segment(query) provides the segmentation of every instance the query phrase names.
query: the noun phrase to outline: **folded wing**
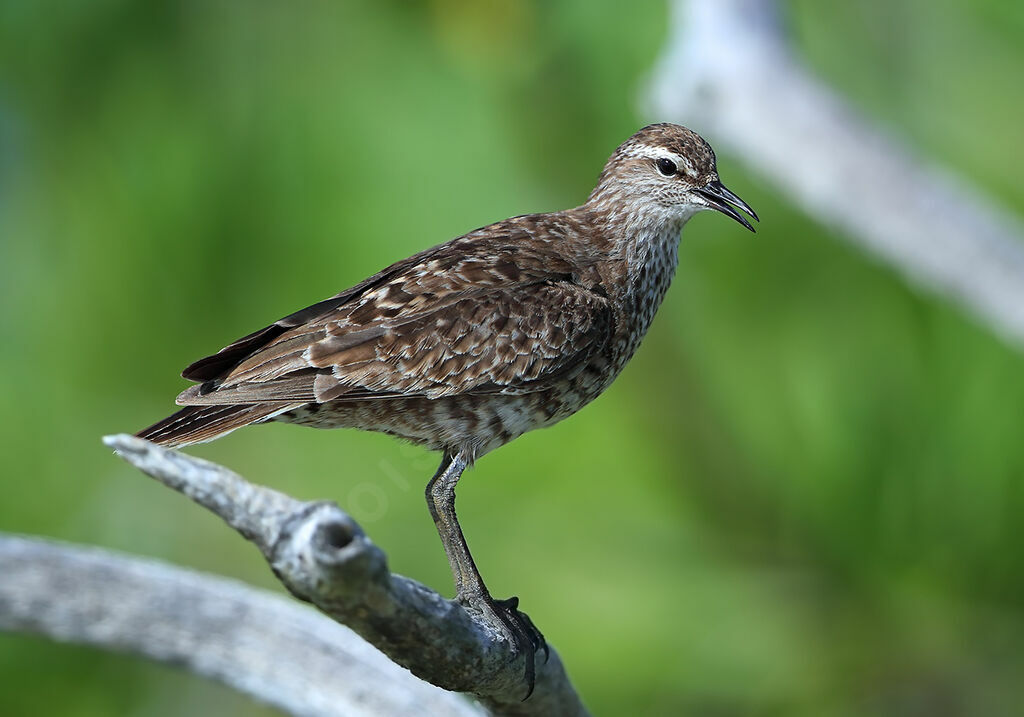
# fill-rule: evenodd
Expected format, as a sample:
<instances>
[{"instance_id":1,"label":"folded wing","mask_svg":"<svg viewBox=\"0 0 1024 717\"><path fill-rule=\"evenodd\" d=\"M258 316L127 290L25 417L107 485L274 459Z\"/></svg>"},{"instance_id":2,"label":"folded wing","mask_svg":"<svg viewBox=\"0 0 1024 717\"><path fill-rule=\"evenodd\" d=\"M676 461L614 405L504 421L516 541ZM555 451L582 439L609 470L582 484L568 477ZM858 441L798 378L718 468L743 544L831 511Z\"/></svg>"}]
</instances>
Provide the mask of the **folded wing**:
<instances>
[{"instance_id":1,"label":"folded wing","mask_svg":"<svg viewBox=\"0 0 1024 717\"><path fill-rule=\"evenodd\" d=\"M333 298L284 319L191 366L183 375L205 381L179 395L178 402L184 405L317 402L410 396L437 398L467 393L518 393L542 390L582 369L594 354L606 346L613 332L613 319L606 296L575 282L563 260L511 250L479 256L451 244L416 256Z\"/></svg>"}]
</instances>

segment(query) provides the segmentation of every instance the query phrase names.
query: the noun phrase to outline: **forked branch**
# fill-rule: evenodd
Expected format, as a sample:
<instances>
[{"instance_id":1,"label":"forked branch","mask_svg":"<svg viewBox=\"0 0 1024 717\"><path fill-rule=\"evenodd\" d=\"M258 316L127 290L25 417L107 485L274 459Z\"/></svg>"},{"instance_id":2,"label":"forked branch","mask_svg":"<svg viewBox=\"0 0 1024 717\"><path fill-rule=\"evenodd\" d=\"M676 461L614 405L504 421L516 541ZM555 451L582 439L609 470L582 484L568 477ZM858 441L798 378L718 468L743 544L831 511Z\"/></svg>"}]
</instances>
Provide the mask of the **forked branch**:
<instances>
[{"instance_id":1,"label":"forked branch","mask_svg":"<svg viewBox=\"0 0 1024 717\"><path fill-rule=\"evenodd\" d=\"M331 619L348 627L418 677L443 689L473 694L494 715L583 715L587 714L570 683L557 653L552 649L548 662L538 661L535 692L525 702L524 664L503 636L478 615L417 582L389 572L385 554L371 542L354 520L331 502L301 502L279 492L252 484L221 466L161 447L128 435L109 436L104 441L131 464L213 512L257 546L282 584L297 598L313 604ZM221 630L232 630L238 615L247 613L246 609L224 612ZM346 680L345 663L338 663L334 679ZM157 608L151 617L156 623L162 618Z\"/></svg>"}]
</instances>

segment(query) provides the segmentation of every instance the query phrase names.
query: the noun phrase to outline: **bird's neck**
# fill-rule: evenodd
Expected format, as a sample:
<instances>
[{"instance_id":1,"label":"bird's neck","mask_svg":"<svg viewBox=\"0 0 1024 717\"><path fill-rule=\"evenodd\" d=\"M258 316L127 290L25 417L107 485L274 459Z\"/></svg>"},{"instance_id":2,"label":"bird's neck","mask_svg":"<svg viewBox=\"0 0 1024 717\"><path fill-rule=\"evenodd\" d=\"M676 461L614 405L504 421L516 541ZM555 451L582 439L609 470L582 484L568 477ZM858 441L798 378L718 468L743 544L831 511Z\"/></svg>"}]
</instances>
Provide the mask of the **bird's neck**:
<instances>
[{"instance_id":1,"label":"bird's neck","mask_svg":"<svg viewBox=\"0 0 1024 717\"><path fill-rule=\"evenodd\" d=\"M626 270L626 281L622 288L626 302L633 305L632 313L641 337L650 325L670 285L678 264L678 248L684 219L675 221L644 225L625 230L622 237L624 265Z\"/></svg>"},{"instance_id":2,"label":"bird's neck","mask_svg":"<svg viewBox=\"0 0 1024 717\"><path fill-rule=\"evenodd\" d=\"M676 268L680 233L690 215L684 215L651 205L637 205L627 202L589 203L579 209L587 210L597 234L604 238L605 254L619 269L617 287L620 291L632 293L655 290L660 300L668 286Z\"/></svg>"},{"instance_id":3,"label":"bird's neck","mask_svg":"<svg viewBox=\"0 0 1024 717\"><path fill-rule=\"evenodd\" d=\"M611 280L606 285L614 303L629 317L628 337L622 347L625 356L631 355L648 328L670 285L677 266L680 233L689 216L672 215L645 207L640 211L631 211L628 203L617 203L607 207L591 208L594 225L603 237L608 259L606 270Z\"/></svg>"}]
</instances>

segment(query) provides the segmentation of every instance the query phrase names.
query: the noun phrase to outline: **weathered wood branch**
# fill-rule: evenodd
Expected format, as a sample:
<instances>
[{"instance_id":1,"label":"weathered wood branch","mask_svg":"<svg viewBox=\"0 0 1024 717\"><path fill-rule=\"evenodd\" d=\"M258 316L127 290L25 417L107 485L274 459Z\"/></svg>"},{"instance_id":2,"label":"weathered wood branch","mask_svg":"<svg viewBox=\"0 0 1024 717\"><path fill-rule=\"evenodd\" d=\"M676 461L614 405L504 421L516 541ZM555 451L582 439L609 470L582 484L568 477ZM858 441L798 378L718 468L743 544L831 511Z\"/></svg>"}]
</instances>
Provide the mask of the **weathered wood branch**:
<instances>
[{"instance_id":1,"label":"weathered wood branch","mask_svg":"<svg viewBox=\"0 0 1024 717\"><path fill-rule=\"evenodd\" d=\"M674 120L693 127L759 174L816 220L837 227L845 236L898 269L911 280L953 300L986 325L1019 346L1024 346L1024 229L1019 218L994 205L980 190L921 160L852 109L845 100L806 70L789 50L775 0L673 0L670 37L645 94L644 111L657 121Z\"/></svg>"},{"instance_id":2,"label":"weathered wood branch","mask_svg":"<svg viewBox=\"0 0 1024 717\"><path fill-rule=\"evenodd\" d=\"M465 699L418 680L345 627L295 601L227 579L201 574L157 561L35 538L0 534L0 629L44 635L51 639L140 655L156 661L182 666L195 674L222 682L240 692L292 714L313 717L379 717L383 715L439 715L467 717L484 713Z\"/></svg>"},{"instance_id":3,"label":"weathered wood branch","mask_svg":"<svg viewBox=\"0 0 1024 717\"><path fill-rule=\"evenodd\" d=\"M56 637L137 652L151 657L178 662L297 714L340 714L329 705L344 696L345 714L357 713L346 706L372 704L374 714L408 714L404 707L375 702L366 693L393 679L400 702L415 701L429 714L471 714L468 705L452 702L453 697L418 685L409 674L382 668L378 661L356 667L356 656L370 654L369 646L356 647L348 632L324 628L328 621L234 583L95 551L48 546L49 563L42 560L35 575L24 572L33 561L18 557L44 548L11 538L3 554L4 591L0 593L0 627L35 630ZM259 549L282 584L295 596L318 607L325 615L351 629L421 679L444 689L473 694L490 713L498 715L586 715L554 649L547 662L538 661L535 692L525 701L524 660L484 617L412 580L389 572L385 554L368 539L354 520L331 502L301 502L274 490L252 484L223 467L124 434L104 439L122 458L221 517ZM89 616L99 615L94 606L57 605L84 600L79 584L94 588L92 603L103 606L103 619L89 626ZM279 658L295 664L289 682L267 681ZM311 683L333 680L343 683L328 686L305 701L303 693ZM254 655L225 658L227 646L241 644ZM28 576L19 585L11 581L12 564ZM315 655L308 670L299 655L305 648ZM260 642L264 626L273 633L265 646ZM90 581L90 566L105 577ZM116 593L102 593L106 584L117 584ZM114 595L136 594L131 604ZM385 676L377 680L366 677L371 671ZM192 616L192 605L203 605L203 610ZM184 632L191 640L174 642ZM290 642L286 658L281 643ZM211 653L221 659L209 663Z\"/></svg>"}]
</instances>

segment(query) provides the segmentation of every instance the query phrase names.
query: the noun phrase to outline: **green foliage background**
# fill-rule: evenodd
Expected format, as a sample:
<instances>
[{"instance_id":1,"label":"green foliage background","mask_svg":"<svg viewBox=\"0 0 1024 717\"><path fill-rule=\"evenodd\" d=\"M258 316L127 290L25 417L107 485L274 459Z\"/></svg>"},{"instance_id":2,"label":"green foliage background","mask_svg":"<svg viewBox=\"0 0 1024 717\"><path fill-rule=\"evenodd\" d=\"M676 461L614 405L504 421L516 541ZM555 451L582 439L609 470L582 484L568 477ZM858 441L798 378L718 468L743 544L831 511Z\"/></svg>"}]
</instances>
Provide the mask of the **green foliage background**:
<instances>
[{"instance_id":1,"label":"green foliage background","mask_svg":"<svg viewBox=\"0 0 1024 717\"><path fill-rule=\"evenodd\" d=\"M465 0L277 3L0 0L0 373L4 379L0 529L107 546L278 588L253 549L213 518L116 460L98 441L102 434L138 429L170 411L183 365L278 317L334 293L398 258L508 215L563 208L583 201L609 151L648 119L636 115L636 92L666 37L665 2L509 2ZM515 594L561 652L584 698L599 715L999 715L1016 713L1024 699L1024 442L1021 438L1024 375L1020 353L795 211L768 185L723 155L721 176L763 216L756 237L720 216L700 215L684 231L680 272L645 345L608 395L555 429L531 434L481 461L462 484L459 508L476 555L496 595ZM795 45L817 72L892 133L1023 213L1024 4L997 0L794 2L788 7ZM391 556L392 568L450 593L449 571L420 493L435 458L380 436L274 426L250 429L193 451L302 498L334 498L354 513ZM7 715L254 715L273 711L174 669L25 636L0 635L0 713Z\"/></svg>"}]
</instances>

